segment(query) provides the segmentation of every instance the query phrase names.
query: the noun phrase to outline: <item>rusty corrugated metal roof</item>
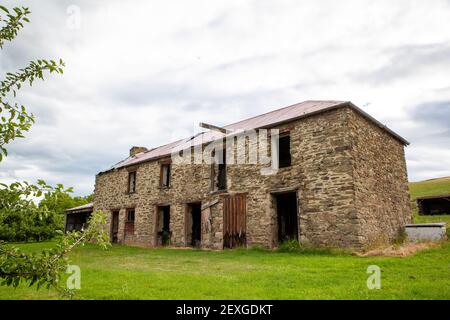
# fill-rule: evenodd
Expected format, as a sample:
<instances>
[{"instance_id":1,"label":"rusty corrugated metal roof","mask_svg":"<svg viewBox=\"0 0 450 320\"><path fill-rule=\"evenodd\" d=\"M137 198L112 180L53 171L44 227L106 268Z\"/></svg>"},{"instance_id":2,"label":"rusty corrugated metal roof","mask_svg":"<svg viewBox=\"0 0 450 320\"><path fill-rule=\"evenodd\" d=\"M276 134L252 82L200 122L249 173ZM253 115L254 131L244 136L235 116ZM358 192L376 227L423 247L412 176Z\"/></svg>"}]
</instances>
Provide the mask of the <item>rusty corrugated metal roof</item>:
<instances>
[{"instance_id":1,"label":"rusty corrugated metal roof","mask_svg":"<svg viewBox=\"0 0 450 320\"><path fill-rule=\"evenodd\" d=\"M340 107L345 106L349 106L362 115L380 127L387 131L396 138L406 145L409 144L406 140L385 126L356 106L350 102L346 101L325 100L321 101L315 101L311 100L292 105L266 113L231 124L223 127L232 131L244 130L248 130L272 127L279 124ZM134 156L127 158L113 166L110 170L116 169L159 158L169 156L174 149L182 150L184 146L188 147L210 142L228 136L219 132L210 130L189 138L177 141L152 149L148 151L139 153Z\"/></svg>"},{"instance_id":2,"label":"rusty corrugated metal roof","mask_svg":"<svg viewBox=\"0 0 450 320\"><path fill-rule=\"evenodd\" d=\"M93 202L90 203L67 209L66 212L69 213L87 212L92 211L93 209Z\"/></svg>"}]
</instances>

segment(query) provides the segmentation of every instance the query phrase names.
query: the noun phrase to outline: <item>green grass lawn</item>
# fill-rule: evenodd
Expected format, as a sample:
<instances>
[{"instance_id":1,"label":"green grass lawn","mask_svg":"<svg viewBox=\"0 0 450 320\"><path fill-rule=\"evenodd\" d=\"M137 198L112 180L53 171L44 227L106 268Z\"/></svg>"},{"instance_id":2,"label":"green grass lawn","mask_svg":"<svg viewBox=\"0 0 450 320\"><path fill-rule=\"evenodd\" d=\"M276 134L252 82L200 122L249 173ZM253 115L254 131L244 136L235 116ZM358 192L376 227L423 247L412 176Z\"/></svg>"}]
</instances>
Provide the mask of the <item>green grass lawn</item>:
<instances>
[{"instance_id":1,"label":"green grass lawn","mask_svg":"<svg viewBox=\"0 0 450 320\"><path fill-rule=\"evenodd\" d=\"M71 254L71 263L79 265L81 269L81 288L76 295L76 299L450 299L450 243L446 242L441 248L429 249L408 257L359 257L348 254L307 254L272 252L257 250L206 251L174 249L151 249L117 246L105 251L93 245L78 249ZM55 299L59 296L54 292L44 289L38 290L23 285L16 289L0 287L0 299ZM381 283L382 287L378 290L369 290L366 285L367 276L366 271L369 265L377 265L382 269ZM21 244L20 247L26 250L38 250L53 243L42 243L38 244Z\"/></svg>"},{"instance_id":2,"label":"green grass lawn","mask_svg":"<svg viewBox=\"0 0 450 320\"><path fill-rule=\"evenodd\" d=\"M408 257L360 257L343 253L312 253L306 254L273 252L258 250L203 251L176 249L151 249L115 246L106 251L92 245L77 249L70 255L71 263L81 266L81 290L77 291L76 298L81 299L450 299L450 242L445 242L440 248L428 249ZM0 286L0 299L56 299L60 298L55 292L42 289L28 288L24 284L15 289ZM450 193L450 179L446 178L411 184L411 195L414 200L417 196L444 193ZM368 275L366 271L369 265L377 265L382 269L381 290L369 290L366 285ZM448 221L450 226L450 216L419 216L415 212L415 222ZM46 247L51 247L55 243L21 244L17 245L26 251L38 251Z\"/></svg>"}]
</instances>

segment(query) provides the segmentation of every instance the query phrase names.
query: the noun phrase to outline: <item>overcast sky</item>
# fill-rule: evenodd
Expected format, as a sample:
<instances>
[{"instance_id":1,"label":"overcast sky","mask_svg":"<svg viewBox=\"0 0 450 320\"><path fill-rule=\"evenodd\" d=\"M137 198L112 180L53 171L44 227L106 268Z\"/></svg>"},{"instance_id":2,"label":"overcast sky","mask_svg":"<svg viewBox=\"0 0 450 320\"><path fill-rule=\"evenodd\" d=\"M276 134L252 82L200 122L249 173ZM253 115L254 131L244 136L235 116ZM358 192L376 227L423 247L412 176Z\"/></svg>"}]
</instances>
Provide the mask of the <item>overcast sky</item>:
<instances>
[{"instance_id":1,"label":"overcast sky","mask_svg":"<svg viewBox=\"0 0 450 320\"><path fill-rule=\"evenodd\" d=\"M9 146L9 157L0 163L0 181L45 179L48 183L60 183L74 187L77 195L86 195L93 191L95 174L125 158L133 145L153 147L199 132L198 121L223 125L294 103L315 99L350 100L411 142L406 152L410 181L450 175L450 1L439 0L353 1L342 0L286 1L274 0L234 1L198 0L162 1L6 1L7 8L19 3L31 8L31 21L14 41L6 44L0 54L0 79L6 71L14 71L37 58L62 58L66 63L64 76L53 75L29 88L22 89L17 100L27 106L36 116L36 123L24 139L17 140Z\"/></svg>"}]
</instances>

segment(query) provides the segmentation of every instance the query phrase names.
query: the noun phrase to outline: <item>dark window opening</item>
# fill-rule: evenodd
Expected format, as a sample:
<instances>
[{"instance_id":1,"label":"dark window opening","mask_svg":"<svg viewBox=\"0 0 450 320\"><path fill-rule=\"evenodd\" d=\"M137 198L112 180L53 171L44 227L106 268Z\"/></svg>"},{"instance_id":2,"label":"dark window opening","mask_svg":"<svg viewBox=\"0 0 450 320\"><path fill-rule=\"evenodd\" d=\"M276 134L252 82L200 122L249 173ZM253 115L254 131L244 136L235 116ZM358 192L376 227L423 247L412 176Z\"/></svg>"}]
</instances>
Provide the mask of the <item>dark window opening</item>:
<instances>
[{"instance_id":1,"label":"dark window opening","mask_svg":"<svg viewBox=\"0 0 450 320\"><path fill-rule=\"evenodd\" d=\"M160 183L161 187L169 187L170 185L171 166L170 164L162 164L161 167L161 176Z\"/></svg>"},{"instance_id":2,"label":"dark window opening","mask_svg":"<svg viewBox=\"0 0 450 320\"><path fill-rule=\"evenodd\" d=\"M129 172L128 179L128 193L134 193L136 190L136 173L134 170L133 172Z\"/></svg>"},{"instance_id":3,"label":"dark window opening","mask_svg":"<svg viewBox=\"0 0 450 320\"><path fill-rule=\"evenodd\" d=\"M158 216L157 217L157 245L163 246L171 244L170 243L171 236L170 223L170 207L171 206L168 205L164 206L159 206L157 212Z\"/></svg>"},{"instance_id":4,"label":"dark window opening","mask_svg":"<svg viewBox=\"0 0 450 320\"><path fill-rule=\"evenodd\" d=\"M291 166L291 156L290 139L290 135L288 134L284 134L279 136L279 168L283 168Z\"/></svg>"},{"instance_id":5,"label":"dark window opening","mask_svg":"<svg viewBox=\"0 0 450 320\"><path fill-rule=\"evenodd\" d=\"M212 181L213 185L212 187L213 191L222 191L227 189L226 160L226 152L224 148L223 150L216 155L214 151L212 155L214 162L212 165Z\"/></svg>"},{"instance_id":6,"label":"dark window opening","mask_svg":"<svg viewBox=\"0 0 450 320\"><path fill-rule=\"evenodd\" d=\"M187 206L186 229L186 245L189 245L193 247L199 247L201 244L201 203L191 203Z\"/></svg>"},{"instance_id":7,"label":"dark window opening","mask_svg":"<svg viewBox=\"0 0 450 320\"><path fill-rule=\"evenodd\" d=\"M278 239L279 243L289 240L298 240L298 216L297 199L296 192L290 192L276 195L275 194L277 215L278 231Z\"/></svg>"},{"instance_id":8,"label":"dark window opening","mask_svg":"<svg viewBox=\"0 0 450 320\"><path fill-rule=\"evenodd\" d=\"M66 221L65 230L66 232L77 231L82 231L87 227L88 223L89 220L91 216L91 212L80 212L78 213L68 213L66 216Z\"/></svg>"},{"instance_id":9,"label":"dark window opening","mask_svg":"<svg viewBox=\"0 0 450 320\"><path fill-rule=\"evenodd\" d=\"M135 210L133 209L129 209L127 212L127 222L134 222L135 218Z\"/></svg>"}]
</instances>

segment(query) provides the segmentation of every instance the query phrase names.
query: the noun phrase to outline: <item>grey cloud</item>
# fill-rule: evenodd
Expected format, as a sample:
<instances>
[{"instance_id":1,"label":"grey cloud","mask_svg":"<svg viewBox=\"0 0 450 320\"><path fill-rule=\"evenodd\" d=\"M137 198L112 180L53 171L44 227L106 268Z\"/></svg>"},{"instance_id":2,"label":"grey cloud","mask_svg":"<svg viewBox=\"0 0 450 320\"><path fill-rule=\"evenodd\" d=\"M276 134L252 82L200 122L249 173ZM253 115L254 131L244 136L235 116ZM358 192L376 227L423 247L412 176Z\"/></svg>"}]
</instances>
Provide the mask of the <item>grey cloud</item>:
<instances>
[{"instance_id":1,"label":"grey cloud","mask_svg":"<svg viewBox=\"0 0 450 320\"><path fill-rule=\"evenodd\" d=\"M439 146L445 149L450 149L450 101L436 101L434 102L428 102L417 105L410 110L410 119L416 124L416 128L410 130L409 134L416 144L422 144Z\"/></svg>"},{"instance_id":2,"label":"grey cloud","mask_svg":"<svg viewBox=\"0 0 450 320\"><path fill-rule=\"evenodd\" d=\"M450 129L450 100L448 101L443 101L429 102L421 104L415 107L412 113L412 117L417 121L423 123L431 127L437 125L445 128Z\"/></svg>"},{"instance_id":3,"label":"grey cloud","mask_svg":"<svg viewBox=\"0 0 450 320\"><path fill-rule=\"evenodd\" d=\"M350 75L356 80L378 85L417 74L425 70L433 70L433 68L442 68L441 70L437 69L435 71L441 71L444 69L450 70L450 43L436 43L438 44L420 45L411 45L385 50L380 53L390 56L389 62L385 65L377 69L369 71L365 71L361 73Z\"/></svg>"},{"instance_id":4,"label":"grey cloud","mask_svg":"<svg viewBox=\"0 0 450 320\"><path fill-rule=\"evenodd\" d=\"M431 70L445 73L448 67L447 58L450 53L450 44L446 42L427 45L412 45L386 50L381 49L379 54L390 59L388 64L382 68L350 76L341 72L353 58L351 47L340 39L321 41L320 36L309 39L283 38L291 44L282 50L276 50L281 43L274 38L270 41L258 40L258 36L269 30L263 25L242 24L249 37L241 38L233 18L238 6L226 5L192 27L187 27L184 21L175 22L169 19L160 28L165 37L158 40L159 28L152 28L153 41L171 44L167 53L164 46L148 48L144 45L145 39L127 42L132 46L125 47L130 59L138 61L140 70L125 69L122 64L124 57L118 56L114 49L120 49L122 39L111 40L109 19L102 19L102 12L111 2L80 0L20 2L8 0L5 4L10 7L17 3L30 6L32 11L31 21L16 40L1 51L0 72L15 70L35 58L63 58L67 64L65 76L52 77L29 88L24 87L17 99L35 113L37 122L24 140L18 140L9 146L10 155L6 162L0 163L0 177L5 178L18 178L30 180L47 177L48 182L74 186L77 194L86 194L92 191L95 174L106 169L126 156L131 145L157 146L173 141L172 131L191 132L200 121L224 125L302 100L328 98L337 92L357 93L360 83L377 84L403 78L406 84L416 73ZM406 123L400 133L413 142L407 150L412 177L441 174L448 165L434 159L449 147L449 101L431 102L410 108L409 120L415 125L411 130ZM73 33L65 27L67 6L79 5L83 15L83 30ZM260 7L250 13L256 18L283 19L290 7L304 5L294 2L287 7L277 6L276 12ZM289 37L289 31L297 27L290 24L276 23L269 27L274 36ZM158 50L158 56L173 58L158 65L148 56L143 59L141 50ZM273 77L269 71L261 77L259 72L253 79L247 70L264 70L268 67L286 69ZM118 77L102 77L99 71L108 74L110 65L117 69ZM127 32L141 34L127 20L131 17L124 17L123 25L131 27ZM363 95L384 95L372 85ZM328 59L345 67L341 68L327 65ZM209 49L223 46L224 53ZM135 2L130 7L144 5L148 2ZM143 117L155 117L158 121L147 121ZM347 39L358 46L359 39ZM320 16L314 16L314 21L323 22ZM386 121L393 120L386 111ZM446 94L435 93L438 99ZM230 45L234 50L226 52ZM360 50L372 50L371 46ZM242 83L241 78L250 83Z\"/></svg>"}]
</instances>

